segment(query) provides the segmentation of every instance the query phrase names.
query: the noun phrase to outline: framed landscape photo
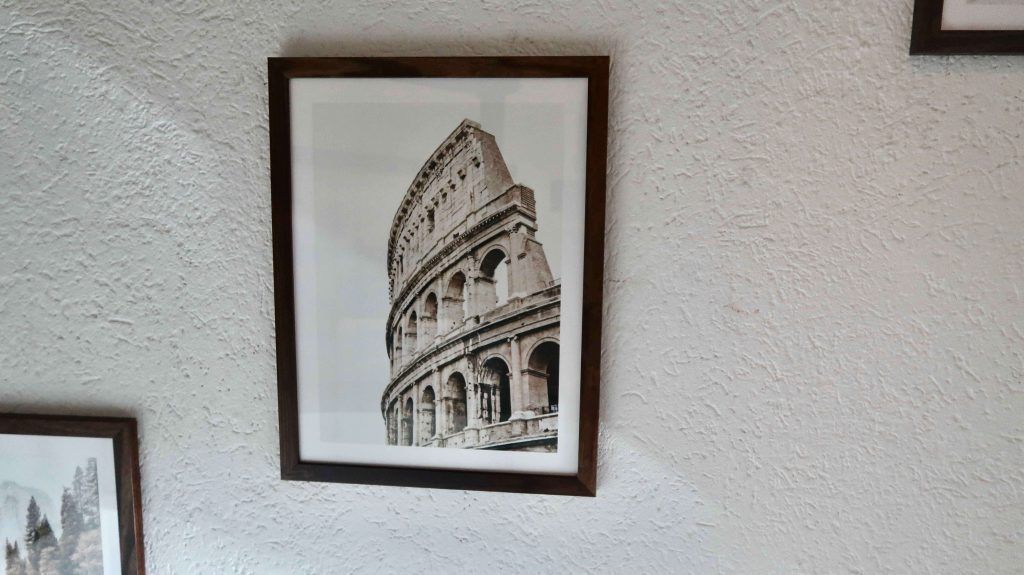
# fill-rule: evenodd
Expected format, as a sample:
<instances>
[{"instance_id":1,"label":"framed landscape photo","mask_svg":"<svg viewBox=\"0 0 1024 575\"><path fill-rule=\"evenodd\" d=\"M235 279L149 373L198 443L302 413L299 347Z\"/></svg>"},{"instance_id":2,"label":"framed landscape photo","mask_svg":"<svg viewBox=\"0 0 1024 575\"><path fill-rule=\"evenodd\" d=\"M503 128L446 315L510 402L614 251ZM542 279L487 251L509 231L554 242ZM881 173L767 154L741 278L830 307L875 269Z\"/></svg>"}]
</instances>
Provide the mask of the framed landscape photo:
<instances>
[{"instance_id":1,"label":"framed landscape photo","mask_svg":"<svg viewBox=\"0 0 1024 575\"><path fill-rule=\"evenodd\" d=\"M135 419L0 414L0 535L5 541L5 573L31 575L141 575L145 574L143 545L137 433Z\"/></svg>"},{"instance_id":2,"label":"framed landscape photo","mask_svg":"<svg viewBox=\"0 0 1024 575\"><path fill-rule=\"evenodd\" d=\"M274 264L282 478L298 480L595 496L601 324L608 87L608 57L510 57L506 58L272 58L268 60Z\"/></svg>"},{"instance_id":3,"label":"framed landscape photo","mask_svg":"<svg viewBox=\"0 0 1024 575\"><path fill-rule=\"evenodd\" d=\"M915 0L910 54L1024 54L1024 0Z\"/></svg>"}]
</instances>

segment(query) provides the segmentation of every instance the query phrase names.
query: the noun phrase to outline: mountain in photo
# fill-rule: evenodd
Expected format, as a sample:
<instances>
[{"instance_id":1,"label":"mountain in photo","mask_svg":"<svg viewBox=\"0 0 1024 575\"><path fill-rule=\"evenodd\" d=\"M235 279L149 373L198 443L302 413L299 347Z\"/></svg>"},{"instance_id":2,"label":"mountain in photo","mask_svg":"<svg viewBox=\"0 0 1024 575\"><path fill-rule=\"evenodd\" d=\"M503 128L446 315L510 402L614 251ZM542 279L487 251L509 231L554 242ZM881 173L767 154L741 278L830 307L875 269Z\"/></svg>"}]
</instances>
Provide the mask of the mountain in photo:
<instances>
[{"instance_id":1,"label":"mountain in photo","mask_svg":"<svg viewBox=\"0 0 1024 575\"><path fill-rule=\"evenodd\" d=\"M41 513L51 518L60 518L59 509L51 497L41 490L25 486L12 481L0 481L0 538L6 539L12 542L23 538L25 533L26 510L31 497L35 497Z\"/></svg>"}]
</instances>

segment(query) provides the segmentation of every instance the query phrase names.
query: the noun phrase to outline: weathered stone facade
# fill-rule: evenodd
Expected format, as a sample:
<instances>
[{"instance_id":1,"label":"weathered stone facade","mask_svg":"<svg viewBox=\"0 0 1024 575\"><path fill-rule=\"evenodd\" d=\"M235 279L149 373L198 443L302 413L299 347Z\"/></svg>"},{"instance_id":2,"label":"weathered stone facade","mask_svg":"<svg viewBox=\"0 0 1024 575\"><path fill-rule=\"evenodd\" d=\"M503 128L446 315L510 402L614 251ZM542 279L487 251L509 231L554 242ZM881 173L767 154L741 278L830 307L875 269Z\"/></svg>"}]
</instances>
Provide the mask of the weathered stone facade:
<instances>
[{"instance_id":1,"label":"weathered stone facade","mask_svg":"<svg viewBox=\"0 0 1024 575\"><path fill-rule=\"evenodd\" d=\"M405 195L392 223L388 252L391 304L386 340L391 366L391 379L383 393L381 405L389 445L552 451L557 449L560 283L553 279L542 244L536 240L537 216L533 190L513 181L493 136L466 119L444 140L420 170Z\"/></svg>"}]
</instances>

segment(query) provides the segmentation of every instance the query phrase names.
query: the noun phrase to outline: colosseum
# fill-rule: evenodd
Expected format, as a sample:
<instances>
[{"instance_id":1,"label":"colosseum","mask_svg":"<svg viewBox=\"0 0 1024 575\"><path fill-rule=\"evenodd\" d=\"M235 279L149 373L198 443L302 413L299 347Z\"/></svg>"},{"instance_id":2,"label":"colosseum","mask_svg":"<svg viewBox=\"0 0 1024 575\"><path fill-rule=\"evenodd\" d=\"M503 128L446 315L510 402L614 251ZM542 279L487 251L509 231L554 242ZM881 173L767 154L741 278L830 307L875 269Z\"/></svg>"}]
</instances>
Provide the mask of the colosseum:
<instances>
[{"instance_id":1,"label":"colosseum","mask_svg":"<svg viewBox=\"0 0 1024 575\"><path fill-rule=\"evenodd\" d=\"M388 445L510 450L551 452L557 450L559 368L560 282L553 277L542 245L536 238L538 226L534 190L514 183L493 135L481 129L478 123L465 119L427 159L405 194L391 225L387 259L391 306L386 328L386 345L391 364L390 380L381 397Z\"/></svg>"}]
</instances>

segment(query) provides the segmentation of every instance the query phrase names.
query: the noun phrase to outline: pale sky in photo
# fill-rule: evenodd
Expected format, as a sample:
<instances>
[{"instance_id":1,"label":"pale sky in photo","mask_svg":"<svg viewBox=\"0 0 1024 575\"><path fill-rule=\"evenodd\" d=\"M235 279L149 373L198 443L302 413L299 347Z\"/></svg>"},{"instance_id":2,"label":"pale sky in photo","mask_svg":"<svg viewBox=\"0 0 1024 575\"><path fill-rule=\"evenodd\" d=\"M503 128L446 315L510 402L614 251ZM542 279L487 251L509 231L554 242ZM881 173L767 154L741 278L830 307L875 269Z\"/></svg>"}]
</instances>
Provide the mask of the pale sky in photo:
<instances>
[{"instance_id":1,"label":"pale sky in photo","mask_svg":"<svg viewBox=\"0 0 1024 575\"><path fill-rule=\"evenodd\" d=\"M99 462L104 453L109 451L111 455L105 459L112 464L113 440L101 438L57 437L28 435L0 435L0 482L9 481L45 492L57 508L58 513L64 487L72 487L76 467L80 466L84 471L89 457L96 457ZM59 516L48 518L59 535Z\"/></svg>"}]
</instances>

